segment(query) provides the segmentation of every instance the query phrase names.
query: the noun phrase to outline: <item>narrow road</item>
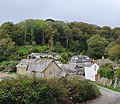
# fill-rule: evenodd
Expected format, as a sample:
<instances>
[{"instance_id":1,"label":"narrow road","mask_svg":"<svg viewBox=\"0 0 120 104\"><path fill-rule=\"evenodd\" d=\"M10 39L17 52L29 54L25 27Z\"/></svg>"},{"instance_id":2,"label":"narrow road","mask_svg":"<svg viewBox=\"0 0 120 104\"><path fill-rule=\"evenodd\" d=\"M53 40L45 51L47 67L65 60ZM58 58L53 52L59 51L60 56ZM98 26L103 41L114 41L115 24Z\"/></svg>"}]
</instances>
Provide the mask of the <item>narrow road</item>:
<instances>
[{"instance_id":1,"label":"narrow road","mask_svg":"<svg viewBox=\"0 0 120 104\"><path fill-rule=\"evenodd\" d=\"M120 104L120 93L118 92L113 91L106 88L100 87L99 88L100 90L102 95L101 96L101 97L96 99L96 100L90 102L89 104Z\"/></svg>"}]
</instances>

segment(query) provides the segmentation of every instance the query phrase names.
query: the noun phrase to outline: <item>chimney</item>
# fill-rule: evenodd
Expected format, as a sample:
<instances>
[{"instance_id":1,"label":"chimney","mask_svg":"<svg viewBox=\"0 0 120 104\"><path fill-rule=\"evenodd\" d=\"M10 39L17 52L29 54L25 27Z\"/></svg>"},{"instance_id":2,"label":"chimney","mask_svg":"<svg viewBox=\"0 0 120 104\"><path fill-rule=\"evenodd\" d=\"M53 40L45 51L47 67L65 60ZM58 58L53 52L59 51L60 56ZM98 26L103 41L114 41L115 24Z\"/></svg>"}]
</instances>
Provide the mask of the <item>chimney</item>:
<instances>
[{"instance_id":1,"label":"chimney","mask_svg":"<svg viewBox=\"0 0 120 104\"><path fill-rule=\"evenodd\" d=\"M102 56L102 59L104 59L104 56Z\"/></svg>"},{"instance_id":2,"label":"chimney","mask_svg":"<svg viewBox=\"0 0 120 104\"><path fill-rule=\"evenodd\" d=\"M31 59L31 56L28 54L27 58L28 60Z\"/></svg>"},{"instance_id":3,"label":"chimney","mask_svg":"<svg viewBox=\"0 0 120 104\"><path fill-rule=\"evenodd\" d=\"M91 63L94 63L92 64L96 63L96 60L93 59Z\"/></svg>"}]
</instances>

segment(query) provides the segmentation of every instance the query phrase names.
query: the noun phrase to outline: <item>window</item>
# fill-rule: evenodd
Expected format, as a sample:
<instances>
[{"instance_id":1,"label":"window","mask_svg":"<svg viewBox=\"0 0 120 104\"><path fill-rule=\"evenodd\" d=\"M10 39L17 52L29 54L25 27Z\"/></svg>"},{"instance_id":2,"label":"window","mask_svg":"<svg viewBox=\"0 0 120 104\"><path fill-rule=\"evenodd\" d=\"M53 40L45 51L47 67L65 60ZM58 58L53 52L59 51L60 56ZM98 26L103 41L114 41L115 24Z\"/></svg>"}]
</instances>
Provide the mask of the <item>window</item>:
<instances>
[{"instance_id":1,"label":"window","mask_svg":"<svg viewBox=\"0 0 120 104\"><path fill-rule=\"evenodd\" d=\"M53 75L53 71L49 71L49 75L52 76Z\"/></svg>"},{"instance_id":2,"label":"window","mask_svg":"<svg viewBox=\"0 0 120 104\"><path fill-rule=\"evenodd\" d=\"M56 71L54 70L50 70L49 73L50 76L52 76L56 75Z\"/></svg>"},{"instance_id":3,"label":"window","mask_svg":"<svg viewBox=\"0 0 120 104\"><path fill-rule=\"evenodd\" d=\"M94 71L96 71L96 64L94 67Z\"/></svg>"}]
</instances>

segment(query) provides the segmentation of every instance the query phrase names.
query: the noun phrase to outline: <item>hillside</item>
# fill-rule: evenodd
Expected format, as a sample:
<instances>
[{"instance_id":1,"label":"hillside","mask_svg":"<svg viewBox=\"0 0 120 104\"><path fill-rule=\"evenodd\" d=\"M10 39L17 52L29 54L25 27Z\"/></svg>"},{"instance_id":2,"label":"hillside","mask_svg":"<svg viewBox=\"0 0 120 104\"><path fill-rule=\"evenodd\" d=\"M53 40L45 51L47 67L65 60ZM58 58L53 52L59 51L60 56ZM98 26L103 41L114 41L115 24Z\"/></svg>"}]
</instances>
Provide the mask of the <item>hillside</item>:
<instances>
[{"instance_id":1,"label":"hillside","mask_svg":"<svg viewBox=\"0 0 120 104\"><path fill-rule=\"evenodd\" d=\"M118 27L112 29L111 27L107 26L102 27L95 25L85 23L81 22L72 22L56 21L51 19L45 20L37 20L29 19L15 24L11 22L7 22L3 23L0 27L0 62L12 60L18 60L22 58L26 57L27 54L33 52L51 52L64 53L64 52L68 54L86 54L90 57L94 59L96 59L100 58L104 56L118 62L120 62L120 28Z\"/></svg>"}]
</instances>

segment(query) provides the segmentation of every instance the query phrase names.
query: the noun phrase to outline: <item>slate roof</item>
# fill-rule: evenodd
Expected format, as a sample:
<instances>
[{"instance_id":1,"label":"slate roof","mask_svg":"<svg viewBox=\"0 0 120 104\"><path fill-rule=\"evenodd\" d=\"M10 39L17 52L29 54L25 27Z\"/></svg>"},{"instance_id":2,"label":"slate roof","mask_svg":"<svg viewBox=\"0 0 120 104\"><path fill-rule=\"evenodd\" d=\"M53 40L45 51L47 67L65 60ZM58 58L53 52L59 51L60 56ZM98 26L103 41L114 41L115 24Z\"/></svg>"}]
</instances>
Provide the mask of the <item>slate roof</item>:
<instances>
[{"instance_id":1,"label":"slate roof","mask_svg":"<svg viewBox=\"0 0 120 104\"><path fill-rule=\"evenodd\" d=\"M38 59L40 60L36 60L32 65L31 63L29 67L28 70L35 71L43 72L49 65L53 60L46 60Z\"/></svg>"},{"instance_id":2,"label":"slate roof","mask_svg":"<svg viewBox=\"0 0 120 104\"><path fill-rule=\"evenodd\" d=\"M55 61L51 59L46 59L48 60L44 59L22 59L18 65L15 67L26 68L28 67L27 71L28 70L33 71L37 71L42 72L49 66L51 62L55 62ZM56 65L57 65L57 64L56 63ZM58 67L59 67L59 66L58 65Z\"/></svg>"},{"instance_id":3,"label":"slate roof","mask_svg":"<svg viewBox=\"0 0 120 104\"><path fill-rule=\"evenodd\" d=\"M107 63L111 63L112 65L116 65L116 63L108 59L98 59L96 63L100 66L106 64Z\"/></svg>"},{"instance_id":4,"label":"slate roof","mask_svg":"<svg viewBox=\"0 0 120 104\"><path fill-rule=\"evenodd\" d=\"M76 69L76 64L63 64L61 67L61 69L69 71L76 71L75 67Z\"/></svg>"},{"instance_id":5,"label":"slate roof","mask_svg":"<svg viewBox=\"0 0 120 104\"><path fill-rule=\"evenodd\" d=\"M88 56L84 55L79 55L71 57L71 62L78 63L92 62L91 61L91 60Z\"/></svg>"},{"instance_id":6,"label":"slate roof","mask_svg":"<svg viewBox=\"0 0 120 104\"><path fill-rule=\"evenodd\" d=\"M89 63L84 66L88 67L91 67L94 63Z\"/></svg>"},{"instance_id":7,"label":"slate roof","mask_svg":"<svg viewBox=\"0 0 120 104\"><path fill-rule=\"evenodd\" d=\"M56 64L60 67L63 65L60 61L55 61Z\"/></svg>"},{"instance_id":8,"label":"slate roof","mask_svg":"<svg viewBox=\"0 0 120 104\"><path fill-rule=\"evenodd\" d=\"M33 56L37 58L46 57L44 56L49 57L53 57L60 58L61 56L59 54L55 53L31 53L30 56Z\"/></svg>"},{"instance_id":9,"label":"slate roof","mask_svg":"<svg viewBox=\"0 0 120 104\"><path fill-rule=\"evenodd\" d=\"M29 59L31 60L26 59L22 59L16 67L28 68L27 67L27 65L31 65L30 64L35 62L37 60L35 59Z\"/></svg>"}]
</instances>

